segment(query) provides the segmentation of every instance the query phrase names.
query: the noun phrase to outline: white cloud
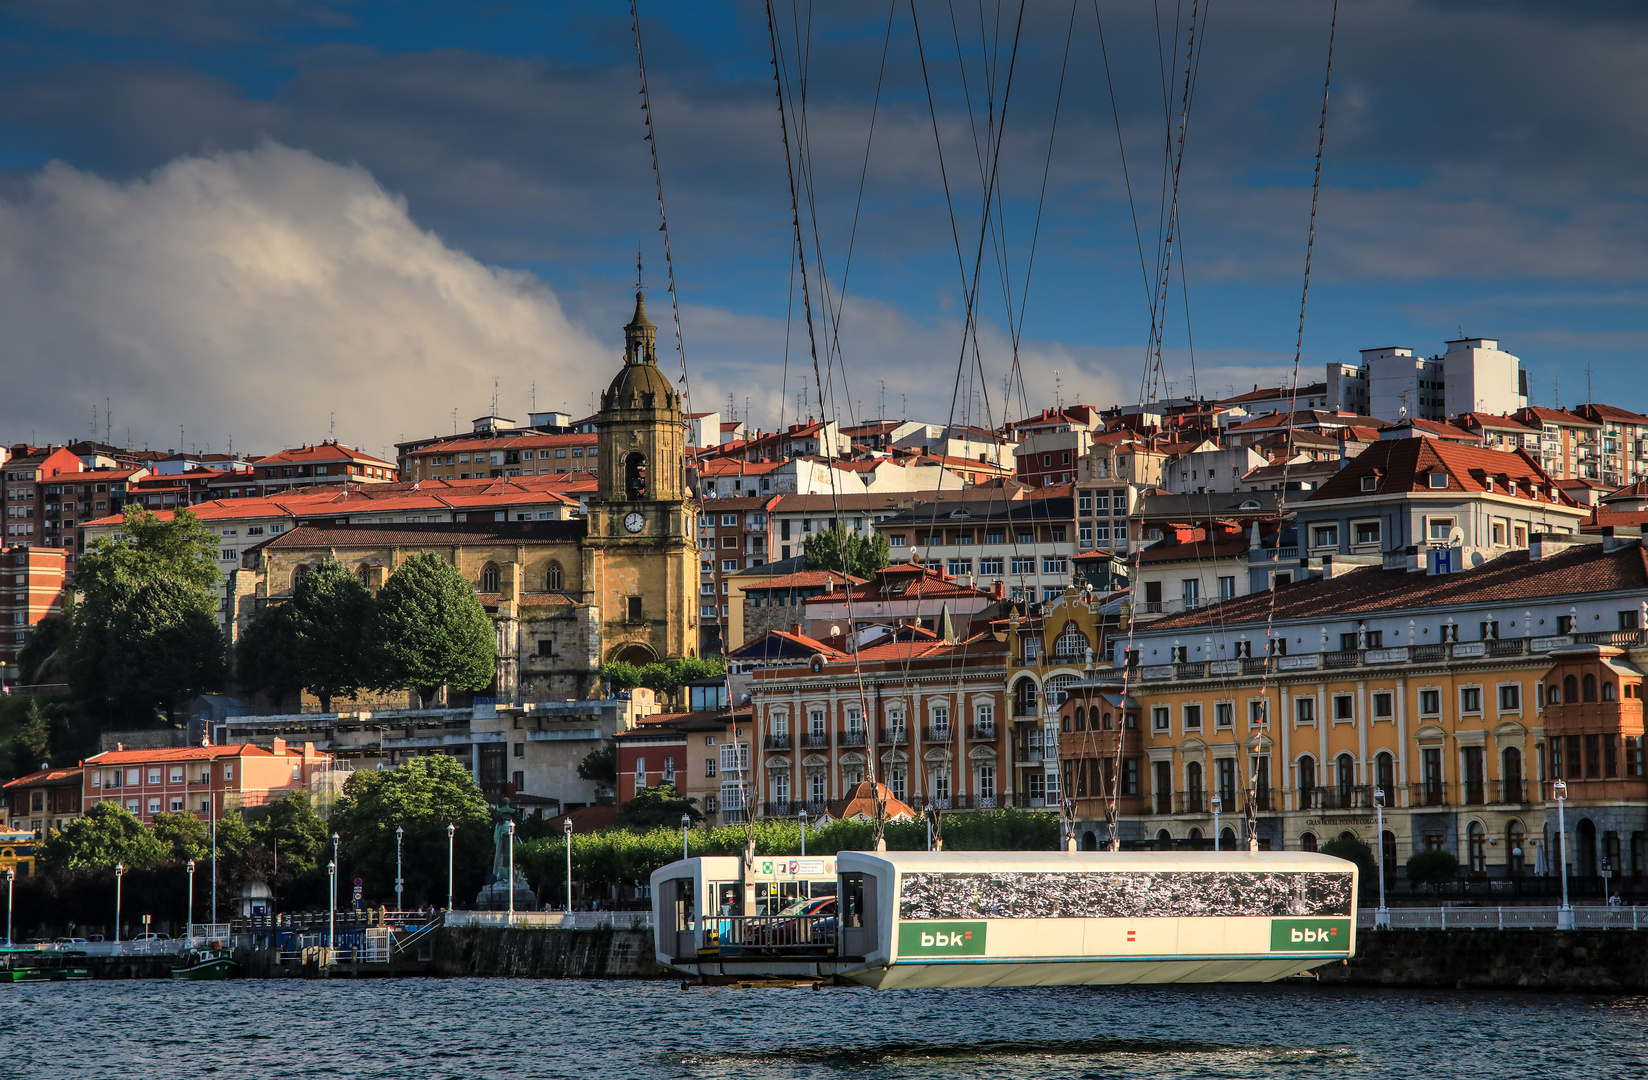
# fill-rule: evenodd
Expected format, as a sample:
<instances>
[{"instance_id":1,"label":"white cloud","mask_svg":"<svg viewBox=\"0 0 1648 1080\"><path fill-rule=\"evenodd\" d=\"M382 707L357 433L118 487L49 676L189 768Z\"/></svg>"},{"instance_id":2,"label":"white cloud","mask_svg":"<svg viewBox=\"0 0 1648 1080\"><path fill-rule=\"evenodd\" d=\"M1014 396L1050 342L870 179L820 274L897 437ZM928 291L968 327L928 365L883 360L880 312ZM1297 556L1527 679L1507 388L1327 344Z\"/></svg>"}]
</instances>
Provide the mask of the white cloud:
<instances>
[{"instance_id":1,"label":"white cloud","mask_svg":"<svg viewBox=\"0 0 1648 1080\"><path fill-rule=\"evenodd\" d=\"M384 190L368 171L274 143L253 150L184 157L132 182L112 182L54 161L33 178L25 191L0 205L0 426L12 439L63 440L87 433L93 408L112 398L114 440L171 447L182 423L189 444L264 451L325 437L335 411L338 437L376 453L399 438L450 430L453 406L461 424L489 409L494 375L502 378L506 416L521 410L530 382L544 407L583 402L619 362L619 342L599 342L569 320L554 292L531 276L486 266L414 224L404 200Z\"/></svg>"}]
</instances>

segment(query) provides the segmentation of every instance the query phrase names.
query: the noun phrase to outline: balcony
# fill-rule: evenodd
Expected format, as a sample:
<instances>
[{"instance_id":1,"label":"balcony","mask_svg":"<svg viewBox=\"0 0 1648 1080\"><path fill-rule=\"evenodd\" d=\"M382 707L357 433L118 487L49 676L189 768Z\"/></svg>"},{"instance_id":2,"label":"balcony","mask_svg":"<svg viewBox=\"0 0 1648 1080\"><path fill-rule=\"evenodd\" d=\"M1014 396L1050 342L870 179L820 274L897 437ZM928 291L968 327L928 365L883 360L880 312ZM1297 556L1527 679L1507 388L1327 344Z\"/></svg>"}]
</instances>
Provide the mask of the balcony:
<instances>
[{"instance_id":1,"label":"balcony","mask_svg":"<svg viewBox=\"0 0 1648 1080\"><path fill-rule=\"evenodd\" d=\"M956 730L951 726L947 724L938 726L932 725L924 726L922 730L922 738L924 743L949 743L953 738Z\"/></svg>"},{"instance_id":2,"label":"balcony","mask_svg":"<svg viewBox=\"0 0 1648 1080\"><path fill-rule=\"evenodd\" d=\"M1038 718L1040 714L1037 704L1033 701L1028 702L1015 700L1013 707L1013 715L1015 719L1024 718Z\"/></svg>"},{"instance_id":3,"label":"balcony","mask_svg":"<svg viewBox=\"0 0 1648 1080\"><path fill-rule=\"evenodd\" d=\"M800 748L809 749L820 749L827 748L830 743L828 731L810 731L798 737Z\"/></svg>"},{"instance_id":4,"label":"balcony","mask_svg":"<svg viewBox=\"0 0 1648 1080\"><path fill-rule=\"evenodd\" d=\"M908 742L907 729L901 726L893 728L881 728L879 732L878 741L880 745L902 745Z\"/></svg>"},{"instance_id":5,"label":"balcony","mask_svg":"<svg viewBox=\"0 0 1648 1080\"><path fill-rule=\"evenodd\" d=\"M763 739L763 750L787 750L792 748L792 737L788 732L768 734Z\"/></svg>"},{"instance_id":6,"label":"balcony","mask_svg":"<svg viewBox=\"0 0 1648 1080\"><path fill-rule=\"evenodd\" d=\"M1527 785L1519 779L1500 780L1497 785L1499 798L1498 803L1516 805L1524 804L1527 800Z\"/></svg>"},{"instance_id":7,"label":"balcony","mask_svg":"<svg viewBox=\"0 0 1648 1080\"><path fill-rule=\"evenodd\" d=\"M1304 788L1300 792L1300 809L1323 810L1349 810L1372 809L1372 787L1365 785L1339 785L1333 786Z\"/></svg>"},{"instance_id":8,"label":"balcony","mask_svg":"<svg viewBox=\"0 0 1648 1080\"><path fill-rule=\"evenodd\" d=\"M1057 760L1057 751L1047 751L1040 747L1016 747L1014 751L1014 764L1038 763L1049 760Z\"/></svg>"},{"instance_id":9,"label":"balcony","mask_svg":"<svg viewBox=\"0 0 1648 1080\"><path fill-rule=\"evenodd\" d=\"M1449 805L1447 785L1439 781L1415 783L1410 785L1410 807L1445 807Z\"/></svg>"},{"instance_id":10,"label":"balcony","mask_svg":"<svg viewBox=\"0 0 1648 1080\"><path fill-rule=\"evenodd\" d=\"M837 736L837 746L842 747L863 747L867 745L868 738L866 729L862 727L849 728Z\"/></svg>"},{"instance_id":11,"label":"balcony","mask_svg":"<svg viewBox=\"0 0 1648 1080\"><path fill-rule=\"evenodd\" d=\"M968 724L967 739L972 740L993 741L997 736L998 728L991 722L990 724Z\"/></svg>"}]
</instances>

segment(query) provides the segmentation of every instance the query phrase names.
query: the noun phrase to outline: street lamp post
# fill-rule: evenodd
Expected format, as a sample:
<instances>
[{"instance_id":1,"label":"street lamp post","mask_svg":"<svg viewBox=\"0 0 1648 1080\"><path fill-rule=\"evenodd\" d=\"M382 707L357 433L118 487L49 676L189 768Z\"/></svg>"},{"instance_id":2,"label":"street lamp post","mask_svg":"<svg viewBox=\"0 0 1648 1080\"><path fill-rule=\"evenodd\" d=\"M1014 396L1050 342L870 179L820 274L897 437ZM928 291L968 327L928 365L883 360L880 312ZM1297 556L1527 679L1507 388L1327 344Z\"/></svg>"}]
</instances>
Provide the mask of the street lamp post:
<instances>
[{"instance_id":1,"label":"street lamp post","mask_svg":"<svg viewBox=\"0 0 1648 1080\"><path fill-rule=\"evenodd\" d=\"M397 872L395 885L396 899L396 912L404 911L403 896L402 852L403 828L398 824L396 829L397 851Z\"/></svg>"},{"instance_id":2,"label":"street lamp post","mask_svg":"<svg viewBox=\"0 0 1648 1080\"><path fill-rule=\"evenodd\" d=\"M684 813L681 818L682 839L683 847L683 860L689 859L688 838L688 833L691 822L690 816Z\"/></svg>"},{"instance_id":3,"label":"street lamp post","mask_svg":"<svg viewBox=\"0 0 1648 1080\"><path fill-rule=\"evenodd\" d=\"M1222 807L1222 798L1216 793L1211 797L1210 804L1214 819L1214 828L1215 852L1219 851L1221 843L1220 824L1220 818Z\"/></svg>"},{"instance_id":4,"label":"street lamp post","mask_svg":"<svg viewBox=\"0 0 1648 1080\"><path fill-rule=\"evenodd\" d=\"M122 880L125 869L122 863L117 863L115 870L117 882L117 888L116 907L114 927L114 940L117 945L120 940L120 918L122 895Z\"/></svg>"},{"instance_id":5,"label":"street lamp post","mask_svg":"<svg viewBox=\"0 0 1648 1080\"><path fill-rule=\"evenodd\" d=\"M13 889L15 878L15 868L7 868L6 875L8 890L7 921L5 942L8 947L12 944L12 907Z\"/></svg>"},{"instance_id":6,"label":"street lamp post","mask_svg":"<svg viewBox=\"0 0 1648 1080\"><path fill-rule=\"evenodd\" d=\"M341 865L340 852L340 838L338 833L334 832L331 837L334 847L334 856L332 862L334 869ZM332 906L335 910L337 897L335 887L332 896Z\"/></svg>"},{"instance_id":7,"label":"street lamp post","mask_svg":"<svg viewBox=\"0 0 1648 1080\"><path fill-rule=\"evenodd\" d=\"M1609 882L1612 875L1612 871L1611 864L1605 855L1600 861L1600 866L1599 873L1604 882L1604 902L1607 903L1611 900L1612 895L1609 886Z\"/></svg>"},{"instance_id":8,"label":"street lamp post","mask_svg":"<svg viewBox=\"0 0 1648 1080\"><path fill-rule=\"evenodd\" d=\"M193 891L193 878L196 868L195 860L191 859L185 864L188 877L187 934L188 945L192 948L192 909L194 892Z\"/></svg>"},{"instance_id":9,"label":"street lamp post","mask_svg":"<svg viewBox=\"0 0 1648 1080\"><path fill-rule=\"evenodd\" d=\"M572 910L572 874L571 851L571 840L573 829L570 817L563 822L566 845L566 910L570 916Z\"/></svg>"},{"instance_id":10,"label":"street lamp post","mask_svg":"<svg viewBox=\"0 0 1648 1080\"><path fill-rule=\"evenodd\" d=\"M513 925L514 909L514 893L513 884L514 878L513 839L515 832L515 823L512 819L506 823L506 832L508 844L508 872L509 878L507 890L509 897L508 906L509 924Z\"/></svg>"},{"instance_id":11,"label":"street lamp post","mask_svg":"<svg viewBox=\"0 0 1648 1080\"><path fill-rule=\"evenodd\" d=\"M1559 857L1561 865L1562 895L1562 904L1558 914L1558 929L1569 930L1573 929L1573 912L1569 900L1565 824L1565 801L1567 793L1567 786L1564 780L1558 778L1553 784L1553 794L1558 802L1559 820Z\"/></svg>"},{"instance_id":12,"label":"street lamp post","mask_svg":"<svg viewBox=\"0 0 1648 1080\"><path fill-rule=\"evenodd\" d=\"M216 831L216 808L217 802L215 796L211 794L209 788L208 793L211 810L211 862L212 884L211 906L212 922L215 928L217 922L217 897L218 889Z\"/></svg>"},{"instance_id":13,"label":"street lamp post","mask_svg":"<svg viewBox=\"0 0 1648 1080\"><path fill-rule=\"evenodd\" d=\"M1376 786L1373 792L1373 800L1376 811L1377 870L1379 879L1379 904L1376 912L1375 927L1381 929L1389 928L1389 915L1386 903L1386 891L1382 816L1386 796L1383 788Z\"/></svg>"},{"instance_id":14,"label":"street lamp post","mask_svg":"<svg viewBox=\"0 0 1648 1080\"><path fill-rule=\"evenodd\" d=\"M803 859L806 855L806 844L808 821L808 813L804 808L799 811L800 837L800 854Z\"/></svg>"},{"instance_id":15,"label":"street lamp post","mask_svg":"<svg viewBox=\"0 0 1648 1080\"><path fill-rule=\"evenodd\" d=\"M337 875L338 865L335 858L329 865L329 928L327 946L327 961L329 965L335 952L335 918L337 895Z\"/></svg>"},{"instance_id":16,"label":"street lamp post","mask_svg":"<svg viewBox=\"0 0 1648 1080\"><path fill-rule=\"evenodd\" d=\"M449 823L446 829L449 842L449 880L446 910L451 911L453 906L454 884L454 848L455 826Z\"/></svg>"}]
</instances>

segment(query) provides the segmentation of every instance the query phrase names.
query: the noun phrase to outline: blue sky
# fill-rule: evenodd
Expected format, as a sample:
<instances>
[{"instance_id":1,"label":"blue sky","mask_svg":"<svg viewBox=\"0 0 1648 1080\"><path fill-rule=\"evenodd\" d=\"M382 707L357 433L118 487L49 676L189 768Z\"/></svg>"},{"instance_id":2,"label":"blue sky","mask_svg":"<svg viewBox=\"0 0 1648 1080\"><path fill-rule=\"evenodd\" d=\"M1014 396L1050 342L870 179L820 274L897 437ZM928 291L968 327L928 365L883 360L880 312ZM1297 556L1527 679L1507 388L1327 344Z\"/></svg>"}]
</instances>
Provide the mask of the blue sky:
<instances>
[{"instance_id":1,"label":"blue sky","mask_svg":"<svg viewBox=\"0 0 1648 1080\"><path fill-rule=\"evenodd\" d=\"M222 445L261 449L335 434L372 449L487 412L496 380L504 413L560 405L582 412L616 361L639 242L652 286L662 285L662 254L626 4L157 0L11 0L0 16L0 307L12 331L0 345L0 438L71 438L109 401L116 441ZM949 415L964 338L959 264L972 272L984 186L973 130L1006 104L998 176L1005 258L987 246L979 288L980 353L955 413L1000 421L1011 351L1002 277L1025 312L1019 351L1031 408L1063 400L1136 401L1150 318L1134 220L1154 263L1168 117L1176 115L1191 4L1101 1L1108 80L1092 0L1030 4L1016 36L1017 4L916 2L920 53L908 3L887 3L775 4L792 90L807 75L806 242L838 293L857 207L833 407L846 416L902 411L939 421ZM1495 335L1530 368L1537 404L1602 399L1648 412L1637 374L1648 340L1648 18L1638 4L1344 0L1340 14L1304 361L1307 378L1364 347L1403 343L1430 354L1456 333ZM1163 339L1171 391L1217 395L1287 375L1293 356L1330 7L1326 0L1197 3L1199 54L1180 181L1181 227ZM644 2L641 12L695 408L735 407L766 427L791 416L810 362L792 270L789 200L763 5ZM884 85L866 166L866 140L878 74ZM1027 250L1038 206L1043 216L1026 290ZM648 308L668 336L668 305L657 295ZM1057 134L1047 149L1062 66Z\"/></svg>"}]
</instances>

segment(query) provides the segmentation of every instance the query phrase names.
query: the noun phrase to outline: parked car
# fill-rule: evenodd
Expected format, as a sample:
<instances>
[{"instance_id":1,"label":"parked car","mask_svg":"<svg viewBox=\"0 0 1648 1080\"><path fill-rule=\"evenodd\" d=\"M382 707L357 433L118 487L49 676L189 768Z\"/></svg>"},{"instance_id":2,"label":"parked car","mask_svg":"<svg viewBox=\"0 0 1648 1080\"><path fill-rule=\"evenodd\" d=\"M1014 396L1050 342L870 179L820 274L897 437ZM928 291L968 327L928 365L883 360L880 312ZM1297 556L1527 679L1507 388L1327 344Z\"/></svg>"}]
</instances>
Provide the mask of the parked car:
<instances>
[{"instance_id":1,"label":"parked car","mask_svg":"<svg viewBox=\"0 0 1648 1080\"><path fill-rule=\"evenodd\" d=\"M132 940L137 943L156 942L171 941L170 935L165 933L145 933L138 936Z\"/></svg>"},{"instance_id":2,"label":"parked car","mask_svg":"<svg viewBox=\"0 0 1648 1080\"><path fill-rule=\"evenodd\" d=\"M61 946L66 946L83 945L88 943L87 939L83 937L64 936L56 938L54 943Z\"/></svg>"}]
</instances>

